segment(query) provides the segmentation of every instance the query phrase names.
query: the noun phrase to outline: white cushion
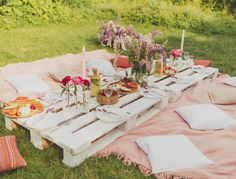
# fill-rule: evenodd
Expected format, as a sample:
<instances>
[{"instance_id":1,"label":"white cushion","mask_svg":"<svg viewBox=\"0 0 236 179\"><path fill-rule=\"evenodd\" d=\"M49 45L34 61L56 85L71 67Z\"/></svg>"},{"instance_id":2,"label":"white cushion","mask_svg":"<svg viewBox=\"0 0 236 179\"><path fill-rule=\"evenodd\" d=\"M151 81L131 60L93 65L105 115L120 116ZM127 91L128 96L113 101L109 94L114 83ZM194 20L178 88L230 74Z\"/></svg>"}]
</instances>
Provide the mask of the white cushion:
<instances>
[{"instance_id":1,"label":"white cushion","mask_svg":"<svg viewBox=\"0 0 236 179\"><path fill-rule=\"evenodd\" d=\"M148 156L152 169L152 173L156 173L170 171L183 169L200 167L212 164L213 162L203 155L191 142L188 138L182 135L172 135L168 136L154 136L141 138L135 141L138 145Z\"/></svg>"},{"instance_id":2,"label":"white cushion","mask_svg":"<svg viewBox=\"0 0 236 179\"><path fill-rule=\"evenodd\" d=\"M222 82L231 86L236 87L236 77L229 77L231 78L227 78L222 81Z\"/></svg>"},{"instance_id":3,"label":"white cushion","mask_svg":"<svg viewBox=\"0 0 236 179\"><path fill-rule=\"evenodd\" d=\"M7 79L7 80L17 91L19 95L25 95L29 93L44 93L48 91L49 91L49 86L42 80L36 75L30 74L24 74L22 75L12 76Z\"/></svg>"},{"instance_id":4,"label":"white cushion","mask_svg":"<svg viewBox=\"0 0 236 179\"><path fill-rule=\"evenodd\" d=\"M113 76L115 73L115 69L113 67L111 62L107 60L97 59L91 59L89 60L88 61L88 66L89 74L92 74L92 70L93 68L97 68L99 73L105 75Z\"/></svg>"},{"instance_id":5,"label":"white cushion","mask_svg":"<svg viewBox=\"0 0 236 179\"><path fill-rule=\"evenodd\" d=\"M221 88L217 87L219 88L212 88L208 90L208 93L212 102L212 103L217 104L236 104L236 88L233 88L229 87L231 88L219 87Z\"/></svg>"},{"instance_id":6,"label":"white cushion","mask_svg":"<svg viewBox=\"0 0 236 179\"><path fill-rule=\"evenodd\" d=\"M182 118L189 124L192 129L203 130L213 130L222 129L230 127L235 127L236 125L236 121L233 119L223 111L217 107L211 104L201 104L199 105L191 105L177 108L175 112L179 113Z\"/></svg>"}]
</instances>

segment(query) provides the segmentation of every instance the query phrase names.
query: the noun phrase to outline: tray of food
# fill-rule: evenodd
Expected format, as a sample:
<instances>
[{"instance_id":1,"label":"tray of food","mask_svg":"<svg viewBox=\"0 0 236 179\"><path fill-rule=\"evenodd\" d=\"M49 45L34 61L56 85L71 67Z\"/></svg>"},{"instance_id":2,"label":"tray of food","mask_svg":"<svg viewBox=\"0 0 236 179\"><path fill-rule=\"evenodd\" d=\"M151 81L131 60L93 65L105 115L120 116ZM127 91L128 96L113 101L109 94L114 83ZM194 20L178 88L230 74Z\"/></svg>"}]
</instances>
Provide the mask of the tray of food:
<instances>
[{"instance_id":1,"label":"tray of food","mask_svg":"<svg viewBox=\"0 0 236 179\"><path fill-rule=\"evenodd\" d=\"M139 84L131 79L126 77L121 80L117 82L111 84L111 85L115 85L117 89L119 94L130 94L134 93L138 91Z\"/></svg>"},{"instance_id":2,"label":"tray of food","mask_svg":"<svg viewBox=\"0 0 236 179\"><path fill-rule=\"evenodd\" d=\"M29 99L28 97L19 97L14 100L10 102L7 103L6 102L2 111L2 114L7 117L14 118L23 118L30 117L36 114L38 114L42 112L44 108L43 104L33 99Z\"/></svg>"},{"instance_id":3,"label":"tray of food","mask_svg":"<svg viewBox=\"0 0 236 179\"><path fill-rule=\"evenodd\" d=\"M174 67L167 66L163 68L165 69L163 71L165 75L170 76L174 76L176 73L177 72L176 69L172 68Z\"/></svg>"}]
</instances>

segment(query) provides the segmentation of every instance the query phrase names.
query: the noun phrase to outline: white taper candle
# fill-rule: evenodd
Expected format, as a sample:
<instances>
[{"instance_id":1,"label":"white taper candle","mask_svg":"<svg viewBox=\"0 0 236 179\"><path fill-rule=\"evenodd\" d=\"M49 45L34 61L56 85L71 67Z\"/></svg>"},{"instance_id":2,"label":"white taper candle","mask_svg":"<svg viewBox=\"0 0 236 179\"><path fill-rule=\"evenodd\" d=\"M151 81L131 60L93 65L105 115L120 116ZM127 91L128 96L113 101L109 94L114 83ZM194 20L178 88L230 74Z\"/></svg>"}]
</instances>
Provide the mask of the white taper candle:
<instances>
[{"instance_id":1,"label":"white taper candle","mask_svg":"<svg viewBox=\"0 0 236 179\"><path fill-rule=\"evenodd\" d=\"M86 50L84 46L83 46L81 55L82 63L82 78L85 79L86 77L86 63L85 52Z\"/></svg>"},{"instance_id":2,"label":"white taper candle","mask_svg":"<svg viewBox=\"0 0 236 179\"><path fill-rule=\"evenodd\" d=\"M184 50L184 44L185 34L185 30L183 29L182 33L181 46L181 50Z\"/></svg>"}]
</instances>

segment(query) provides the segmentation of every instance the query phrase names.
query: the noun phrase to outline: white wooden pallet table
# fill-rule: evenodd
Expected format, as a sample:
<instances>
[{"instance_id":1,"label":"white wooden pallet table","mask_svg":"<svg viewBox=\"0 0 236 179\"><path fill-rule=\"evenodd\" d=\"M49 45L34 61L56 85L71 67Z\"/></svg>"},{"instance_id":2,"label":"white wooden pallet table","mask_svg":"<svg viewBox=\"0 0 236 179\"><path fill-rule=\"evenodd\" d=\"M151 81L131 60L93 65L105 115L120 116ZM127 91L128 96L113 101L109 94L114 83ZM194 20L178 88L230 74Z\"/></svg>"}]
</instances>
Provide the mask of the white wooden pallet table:
<instances>
[{"instance_id":1,"label":"white wooden pallet table","mask_svg":"<svg viewBox=\"0 0 236 179\"><path fill-rule=\"evenodd\" d=\"M30 139L33 145L39 149L43 149L44 142L45 142L41 137L41 133L45 131L49 131L67 124L67 121L74 120L76 119L76 117L83 114L80 108L76 109L73 106L72 108L66 111L61 111L57 113L49 113L39 120L38 116L34 116L29 118L19 118L17 119L5 117L5 127L10 130L13 130L15 124L19 125L29 130L30 132ZM141 96L137 93L129 95L125 97L120 98L120 102L126 103L127 99L131 101L136 99ZM95 98L91 98L89 103L91 109L95 108L100 105L97 103ZM153 82L161 80L166 78L167 77L163 75L162 77L156 77L152 76L148 77L149 81ZM61 104L59 104L59 106L64 106Z\"/></svg>"},{"instance_id":2,"label":"white wooden pallet table","mask_svg":"<svg viewBox=\"0 0 236 179\"><path fill-rule=\"evenodd\" d=\"M168 102L168 97L162 97L157 99L153 99L142 97L138 92L120 97L119 101L115 106L123 108L130 112L130 117L121 122L111 123L102 121L96 118L95 111L84 114L78 109L72 108L68 111L63 111L56 113L49 113L43 118L39 120L35 117L24 119L15 119L5 118L5 127L12 131L12 121L30 130L31 141L35 147L42 149L43 147L43 139L47 139L62 148L64 156L63 161L67 166L72 167L77 166L87 158L113 141L118 137L122 135L127 131L133 128L143 122L149 119L156 114L163 108L167 106ZM190 87L199 83L206 78L215 78L219 70L211 67L208 73L194 73L191 69L187 69L177 75L182 76L187 76L193 79L192 83L181 84L173 82L165 76L159 77L149 77L149 82L159 86L169 91L182 91ZM90 104L91 108L95 108L99 105L94 98L91 98Z\"/></svg>"},{"instance_id":3,"label":"white wooden pallet table","mask_svg":"<svg viewBox=\"0 0 236 179\"><path fill-rule=\"evenodd\" d=\"M149 119L158 112L160 108L162 108L167 105L167 99L159 98L161 99L149 99L142 97L138 97L134 102L133 100L134 94L133 96L125 95L116 106L122 107L131 113L129 118L127 120L119 122L106 122L99 120L96 116L94 111L86 114L72 121L67 125L55 130L42 132L42 137L43 137L63 148L64 156L63 162L68 166L73 167L79 164L89 156L94 154L98 150L104 147L110 143L118 137L124 134L128 130L134 127L139 123ZM146 115L145 117L141 114L148 112L149 117ZM151 108L156 110L148 111Z\"/></svg>"}]
</instances>

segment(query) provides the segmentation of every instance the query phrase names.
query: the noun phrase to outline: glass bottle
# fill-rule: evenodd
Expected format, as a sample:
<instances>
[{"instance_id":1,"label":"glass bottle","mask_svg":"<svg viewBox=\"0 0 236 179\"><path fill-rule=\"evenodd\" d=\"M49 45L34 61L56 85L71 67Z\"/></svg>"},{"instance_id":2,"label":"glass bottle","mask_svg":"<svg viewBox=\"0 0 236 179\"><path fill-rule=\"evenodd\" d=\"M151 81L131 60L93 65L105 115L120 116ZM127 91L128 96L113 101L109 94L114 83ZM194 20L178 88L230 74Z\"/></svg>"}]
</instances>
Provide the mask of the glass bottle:
<instances>
[{"instance_id":1,"label":"glass bottle","mask_svg":"<svg viewBox=\"0 0 236 179\"><path fill-rule=\"evenodd\" d=\"M163 63L163 59L160 55L158 60L157 60L155 65L154 76L159 77L163 75L164 64Z\"/></svg>"},{"instance_id":2,"label":"glass bottle","mask_svg":"<svg viewBox=\"0 0 236 179\"><path fill-rule=\"evenodd\" d=\"M91 76L90 83L90 96L93 97L97 96L98 91L99 93L100 87L100 76L99 76L97 68L93 68L93 75Z\"/></svg>"}]
</instances>

